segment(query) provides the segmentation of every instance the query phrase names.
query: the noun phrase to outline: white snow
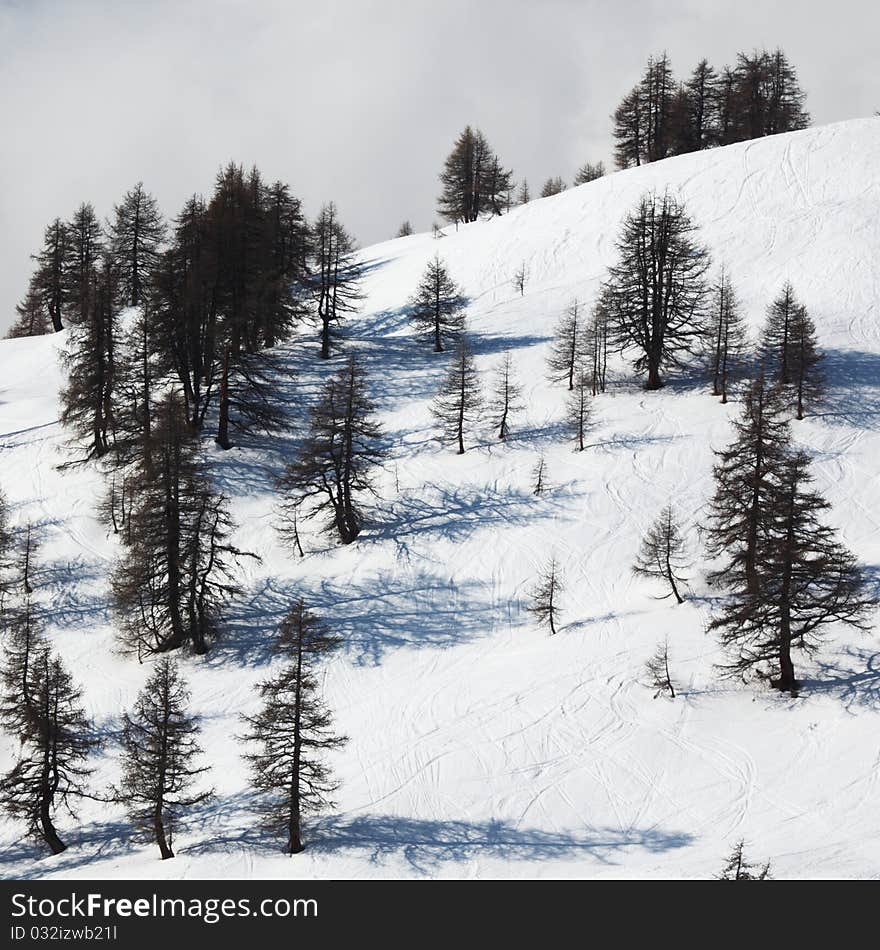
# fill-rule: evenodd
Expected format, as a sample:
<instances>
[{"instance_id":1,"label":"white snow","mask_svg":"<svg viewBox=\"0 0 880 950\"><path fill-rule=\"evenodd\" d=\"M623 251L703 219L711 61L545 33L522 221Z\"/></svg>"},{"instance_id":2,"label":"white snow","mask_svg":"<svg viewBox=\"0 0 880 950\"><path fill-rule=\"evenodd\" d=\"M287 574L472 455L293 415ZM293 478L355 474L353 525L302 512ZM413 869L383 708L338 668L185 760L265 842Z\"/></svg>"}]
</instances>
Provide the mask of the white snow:
<instances>
[{"instance_id":1,"label":"white snow","mask_svg":"<svg viewBox=\"0 0 880 950\"><path fill-rule=\"evenodd\" d=\"M307 526L300 562L275 537L272 480L296 438L248 440L226 454L204 439L219 484L233 499L238 544L261 555L262 564L244 563L245 598L230 608L226 636L206 658L184 659L218 796L176 840L177 858L161 863L155 845L131 843L124 813L112 806L84 801L79 824L63 817L59 827L71 846L61 857L44 856L6 821L0 834L0 873L14 877L234 878L389 877L710 877L741 837L752 860L772 859L776 877L871 877L880 873L880 687L877 631L833 630L816 659L797 663L807 683L799 700L717 677L718 643L704 631L710 609L696 528L711 490L711 448L726 445L738 403L723 407L697 381L675 381L659 394L642 392L624 364L615 363L611 391L597 398L592 446L579 455L560 429L565 389L546 380L544 365L551 330L572 296L593 303L622 219L644 190L669 188L685 200L717 265L727 264L753 328L785 280L790 280L816 321L830 381L830 398L819 416L794 425L797 439L815 455L816 485L834 505L832 518L845 541L872 571L880 566L880 479L880 118L848 122L683 157L613 175L435 239L417 234L363 250L369 268L363 312L350 320L346 345L365 354L390 449L371 523L357 543L345 549ZM39 522L52 640L84 687L88 710L110 734L148 675L149 667L117 653L106 582L118 545L94 516L102 481L94 466L57 470L69 453L58 421L61 337L0 342L0 480L18 520ZM289 600L300 593L345 637L345 648L326 666L325 697L350 743L331 758L340 782L336 810L307 825L307 851L291 859L257 828L238 742L239 713L256 708L254 684L271 671L267 643ZM437 250L471 299L468 317L486 379L505 348L512 350L529 406L508 445L499 444L486 424L463 457L436 441L428 408L446 363L413 342L403 309L428 259ZM677 607L629 571L643 532L669 499L682 514L694 559L690 600ZM550 638L524 609L538 569L553 553L565 565L564 628ZM310 400L322 375L340 365L319 366L314 339L305 336L284 349L288 390ZM667 634L678 699L653 698L643 664ZM95 759L94 790L101 791L118 773L117 746ZM542 451L554 491L535 499L530 474ZM530 275L522 298L511 282L522 261ZM15 744L3 738L0 767L9 768Z\"/></svg>"}]
</instances>

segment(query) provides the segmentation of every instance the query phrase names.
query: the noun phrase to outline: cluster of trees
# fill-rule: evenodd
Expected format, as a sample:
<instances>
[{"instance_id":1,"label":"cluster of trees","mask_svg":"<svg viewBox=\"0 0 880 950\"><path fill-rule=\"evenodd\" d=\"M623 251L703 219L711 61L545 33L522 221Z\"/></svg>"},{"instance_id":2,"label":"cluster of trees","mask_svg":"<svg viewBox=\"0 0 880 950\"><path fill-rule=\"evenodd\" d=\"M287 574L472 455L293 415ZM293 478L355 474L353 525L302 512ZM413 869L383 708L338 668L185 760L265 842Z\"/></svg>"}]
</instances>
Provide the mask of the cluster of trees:
<instances>
[{"instance_id":1,"label":"cluster of trees","mask_svg":"<svg viewBox=\"0 0 880 950\"><path fill-rule=\"evenodd\" d=\"M481 131L468 125L459 136L445 161L440 176L442 190L438 200L438 211L443 218L457 225L477 221L483 215L493 216L502 214L514 206L528 203L532 196L527 180L523 179L517 190L512 170L505 168ZM606 173L602 161L594 163L587 162L576 171L573 181L575 186L600 178ZM568 187L562 176L549 176L540 190L540 198L562 193ZM397 236L402 237L413 233L411 225L407 219L400 227Z\"/></svg>"},{"instance_id":2,"label":"cluster of trees","mask_svg":"<svg viewBox=\"0 0 880 950\"><path fill-rule=\"evenodd\" d=\"M639 83L625 96L613 114L616 165L621 169L660 160L669 156L805 128L809 125L810 118L804 107L805 96L799 85L796 73L781 49L738 54L735 66L716 71L705 59L701 60L685 82L676 82L667 53L650 58Z\"/></svg>"},{"instance_id":3,"label":"cluster of trees","mask_svg":"<svg viewBox=\"0 0 880 950\"><path fill-rule=\"evenodd\" d=\"M236 563L249 555L229 542L233 527L227 499L213 486L202 455L200 435L208 418L217 418L216 443L229 449L231 429L274 431L284 420L274 389L272 348L308 320L317 325L321 358L330 358L342 322L360 300L353 242L331 202L311 224L284 183L264 184L259 173L230 164L218 174L210 202L194 195L169 227L140 183L115 207L113 221L102 227L91 205L83 204L70 222L54 221L47 230L16 333L68 329L67 384L62 394L62 418L81 454L71 465L101 459L107 488L99 513L121 542L111 579L111 595L122 645L140 657L182 649L204 654L217 632L225 603L238 593ZM34 601L32 531L18 555L7 525L7 507L0 496L0 625L4 632L2 723L22 739L19 761L0 783L0 803L11 816L27 820L29 830L58 854L65 846L54 827L54 814L85 792L87 756L100 744L69 675L43 641L40 611ZM195 781L206 769L198 764L197 724L187 711L188 688L170 657L163 655L122 727L123 777L109 799L126 804L136 830L153 836L163 858L171 857L174 828L185 811L210 797ZM345 543L355 539L363 521L359 498L379 453L363 369L354 358L329 381L311 413L311 430L282 481L282 510L291 511L297 548L296 511L333 509L332 527ZM339 741L328 734L330 720L316 693L312 654L326 651L314 634L320 624L299 604L301 644L296 648L289 617L281 637L296 659L280 680L264 684L265 714L248 722L251 737L273 748L265 762L253 757L255 784L269 801L274 780L298 830L288 850L301 850L298 815L324 803L330 784L317 752ZM272 739L264 728L289 721L290 732Z\"/></svg>"},{"instance_id":4,"label":"cluster of trees","mask_svg":"<svg viewBox=\"0 0 880 950\"><path fill-rule=\"evenodd\" d=\"M170 656L159 657L131 709L123 713L118 738L121 749L121 779L101 795L88 791L89 756L100 750L104 742L83 708L82 694L59 656L52 652L45 637L35 536L29 525L18 539L9 526L8 507L0 492L0 628L3 632L3 655L0 670L0 726L18 741L18 759L0 779L0 808L55 855L67 849L56 827L60 811L76 819L75 801L85 798L122 805L128 813L135 837L156 842L162 859L174 857L173 838L194 808L208 801L214 793L201 779L208 769L199 742L200 723L190 710L190 690L176 663ZM279 628L273 649L287 661L281 672L258 686L264 703L254 717L243 717L247 730L242 739L258 750L247 754L260 809L275 830L284 829L288 853L302 851L301 817L328 805L334 785L321 753L346 741L333 733L331 715L320 699L316 676L317 662L341 643L298 599Z\"/></svg>"}]
</instances>

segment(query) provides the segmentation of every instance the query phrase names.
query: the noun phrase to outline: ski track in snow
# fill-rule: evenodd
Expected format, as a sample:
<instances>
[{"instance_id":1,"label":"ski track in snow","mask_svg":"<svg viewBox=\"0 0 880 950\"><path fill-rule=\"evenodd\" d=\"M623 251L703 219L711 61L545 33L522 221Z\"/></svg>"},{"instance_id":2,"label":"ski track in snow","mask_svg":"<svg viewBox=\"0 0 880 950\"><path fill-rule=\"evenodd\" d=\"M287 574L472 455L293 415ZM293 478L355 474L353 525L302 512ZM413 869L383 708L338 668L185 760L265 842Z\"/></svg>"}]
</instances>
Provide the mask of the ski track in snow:
<instances>
[{"instance_id":1,"label":"ski track in snow","mask_svg":"<svg viewBox=\"0 0 880 950\"><path fill-rule=\"evenodd\" d=\"M625 363L612 362L609 391L597 399L589 449L576 454L560 432L566 390L545 380L546 350L556 321L574 296L590 307L613 254L619 221L645 190L668 188L685 200L717 265L727 265L753 329L786 279L811 310L826 354L831 396L820 414L795 425L796 438L815 455L816 484L833 502L833 521L868 569L880 570L880 269L880 120L871 118L738 145L619 173L444 236L415 235L363 250L370 267L362 313L349 321L346 344L365 355L390 448L371 525L351 548L338 548L305 525L306 559L291 558L274 537L271 479L284 460L259 440L224 455L205 442L219 477L235 478L236 543L264 558L245 570L245 595L225 640L206 659L184 658L218 795L177 837L175 861L160 862L149 845L132 844L122 814L86 801L80 826L60 821L72 847L56 859L41 856L7 823L0 837L0 874L13 877L710 877L741 836L754 860L772 859L777 877L877 876L880 866L880 670L876 632L831 631L817 658L798 664L807 685L797 701L717 678L718 645L704 632L710 611L697 531L711 488L712 449L726 444L739 404L720 405L701 384L678 379L659 394L640 391ZM57 418L62 337L0 342L0 479L17 519L38 525L51 636L85 689L87 709L109 732L148 675L148 667L117 653L105 595L117 544L94 517L102 483L92 466L57 469L70 453ZM290 860L256 828L238 743L239 713L256 708L254 686L271 668L264 644L288 599L299 592L337 625L347 645L326 667L324 693L349 744L331 758L340 784L337 810L308 823L308 851ZM464 457L435 441L429 404L446 364L414 343L406 325L405 302L435 250L471 299L468 318L484 380L506 347L513 355L528 405L506 446L495 441L488 423L472 434ZM684 519L694 560L688 602L678 607L629 571L643 533L668 500ZM538 570L554 554L565 571L562 627L554 638L536 627L525 607ZM666 636L679 697L653 699L643 664ZM317 365L314 340L305 336L281 350L309 394L330 367ZM114 780L118 763L112 742L96 763L95 787ZM543 451L551 490L536 499L531 493L531 472ZM529 269L524 297L511 284L521 262ZM0 766L9 767L14 745L3 739Z\"/></svg>"}]
</instances>

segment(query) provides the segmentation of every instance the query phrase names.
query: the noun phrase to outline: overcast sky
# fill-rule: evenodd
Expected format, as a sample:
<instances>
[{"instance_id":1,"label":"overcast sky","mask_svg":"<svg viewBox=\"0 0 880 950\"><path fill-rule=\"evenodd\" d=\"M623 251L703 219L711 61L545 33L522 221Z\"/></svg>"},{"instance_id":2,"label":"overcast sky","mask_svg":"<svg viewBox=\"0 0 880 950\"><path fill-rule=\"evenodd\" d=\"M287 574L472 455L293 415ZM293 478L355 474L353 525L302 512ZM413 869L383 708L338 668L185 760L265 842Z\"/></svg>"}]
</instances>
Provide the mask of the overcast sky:
<instances>
[{"instance_id":1,"label":"overcast sky","mask_svg":"<svg viewBox=\"0 0 880 950\"><path fill-rule=\"evenodd\" d=\"M871 114L880 107L880 5L874 0L662 0L317 0L0 0L0 331L12 323L14 303L23 295L44 225L55 216L67 217L86 199L105 217L126 189L141 179L171 217L191 192L209 192L218 167L229 160L258 165L266 178L286 180L312 216L324 200L335 199L344 221L363 246L393 235L405 217L420 231L433 222L438 171L457 134L467 122L481 127L505 164L536 187L549 175L570 176L585 160L611 160L610 113L621 96L634 84L649 53L668 50L678 77L705 55L717 68L733 60L737 51L782 45L798 71L815 125Z\"/></svg>"}]
</instances>

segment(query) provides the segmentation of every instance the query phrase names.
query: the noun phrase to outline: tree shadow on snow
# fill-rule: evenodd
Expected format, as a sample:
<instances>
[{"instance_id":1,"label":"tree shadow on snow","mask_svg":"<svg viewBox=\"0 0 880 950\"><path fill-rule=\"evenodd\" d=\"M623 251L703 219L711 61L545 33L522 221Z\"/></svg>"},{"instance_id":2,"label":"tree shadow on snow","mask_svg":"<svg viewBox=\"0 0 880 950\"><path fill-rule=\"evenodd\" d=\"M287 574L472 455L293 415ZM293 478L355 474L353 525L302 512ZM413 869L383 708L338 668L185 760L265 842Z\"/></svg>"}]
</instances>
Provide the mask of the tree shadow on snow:
<instances>
[{"instance_id":1,"label":"tree shadow on snow","mask_svg":"<svg viewBox=\"0 0 880 950\"><path fill-rule=\"evenodd\" d=\"M802 680L803 690L816 694L826 693L838 698L849 711L857 707L867 707L873 709L880 709L880 653L867 649L855 647L847 647L842 652L843 662L828 660L815 660L820 674L815 678L806 678Z\"/></svg>"},{"instance_id":2,"label":"tree shadow on snow","mask_svg":"<svg viewBox=\"0 0 880 950\"><path fill-rule=\"evenodd\" d=\"M484 584L452 581L424 569L403 577L389 572L379 571L359 583L309 580L285 581L275 578L264 579L258 588L226 610L223 634L206 658L210 664L224 664L232 660L256 666L272 661L270 647L281 620L299 597L326 622L331 631L342 639L342 649L357 665L378 665L387 650L402 648L446 647L489 633L495 626L518 623L509 604L496 604L487 598Z\"/></svg>"},{"instance_id":3,"label":"tree shadow on snow","mask_svg":"<svg viewBox=\"0 0 880 950\"><path fill-rule=\"evenodd\" d=\"M427 820L397 816L368 815L359 817L330 816L315 821L308 830L310 851L323 854L350 851L369 852L371 862L378 863L399 855L419 874L430 874L445 864L473 860L532 861L570 859L590 859L606 865L615 865L615 856L631 848L661 853L689 845L694 839L684 832L666 832L655 828L622 830L607 828L594 828L581 831L551 831L535 828L521 828L506 820L494 819L482 821Z\"/></svg>"},{"instance_id":4,"label":"tree shadow on snow","mask_svg":"<svg viewBox=\"0 0 880 950\"><path fill-rule=\"evenodd\" d=\"M862 429L877 429L880 425L880 354L854 350L829 349L825 351L821 366L825 376L827 389L824 399L808 417L820 419L834 425L845 425Z\"/></svg>"}]
</instances>

